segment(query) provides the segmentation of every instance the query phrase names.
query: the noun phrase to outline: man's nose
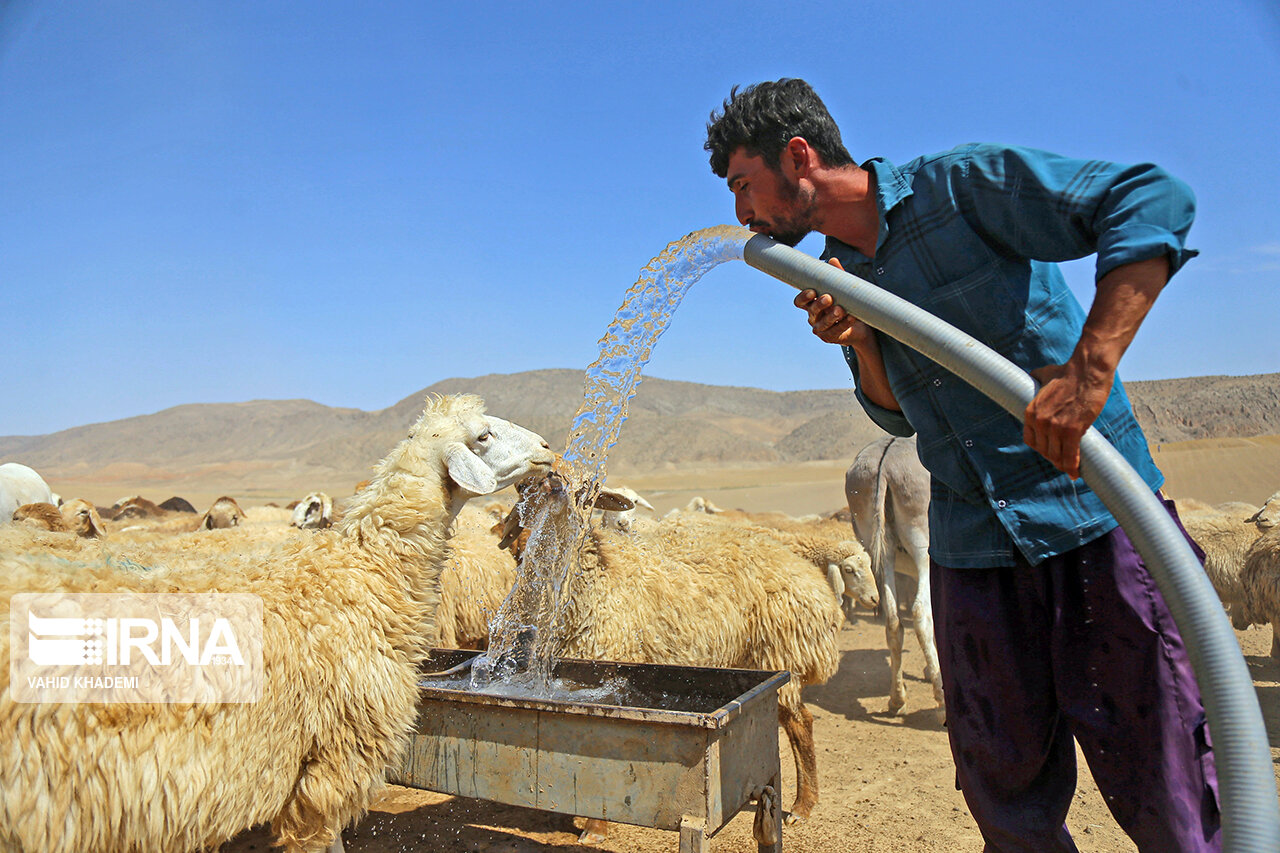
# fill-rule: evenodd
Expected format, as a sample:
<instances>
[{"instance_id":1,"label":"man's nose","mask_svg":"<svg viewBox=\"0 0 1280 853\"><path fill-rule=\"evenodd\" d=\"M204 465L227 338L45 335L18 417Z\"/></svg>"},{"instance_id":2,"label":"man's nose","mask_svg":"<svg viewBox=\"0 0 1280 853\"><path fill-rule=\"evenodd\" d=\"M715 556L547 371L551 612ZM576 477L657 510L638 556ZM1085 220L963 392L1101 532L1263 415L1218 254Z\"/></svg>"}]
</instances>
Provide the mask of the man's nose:
<instances>
[{"instance_id":1,"label":"man's nose","mask_svg":"<svg viewBox=\"0 0 1280 853\"><path fill-rule=\"evenodd\" d=\"M748 224L752 218L753 211L750 205L743 199L739 197L735 199L735 211L738 221L744 226Z\"/></svg>"}]
</instances>

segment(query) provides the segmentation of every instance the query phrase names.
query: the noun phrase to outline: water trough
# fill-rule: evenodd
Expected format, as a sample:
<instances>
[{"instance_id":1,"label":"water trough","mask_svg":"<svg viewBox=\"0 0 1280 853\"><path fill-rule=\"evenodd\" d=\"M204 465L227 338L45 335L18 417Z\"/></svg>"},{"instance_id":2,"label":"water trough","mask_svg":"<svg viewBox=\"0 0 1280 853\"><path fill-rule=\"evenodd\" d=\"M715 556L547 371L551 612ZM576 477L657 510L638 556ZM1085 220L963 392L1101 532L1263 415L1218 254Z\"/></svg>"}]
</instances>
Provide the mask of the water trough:
<instances>
[{"instance_id":1,"label":"water trough","mask_svg":"<svg viewBox=\"0 0 1280 853\"><path fill-rule=\"evenodd\" d=\"M707 853L711 837L755 799L757 803L754 831L760 852L781 853L780 773L777 690L789 681L790 673L570 660L557 661L551 677L608 694L595 702L474 691L467 671L422 683L417 726L403 761L387 777L395 784L541 810L680 832L679 853ZM435 649L424 670L444 671L466 663L479 652Z\"/></svg>"}]
</instances>

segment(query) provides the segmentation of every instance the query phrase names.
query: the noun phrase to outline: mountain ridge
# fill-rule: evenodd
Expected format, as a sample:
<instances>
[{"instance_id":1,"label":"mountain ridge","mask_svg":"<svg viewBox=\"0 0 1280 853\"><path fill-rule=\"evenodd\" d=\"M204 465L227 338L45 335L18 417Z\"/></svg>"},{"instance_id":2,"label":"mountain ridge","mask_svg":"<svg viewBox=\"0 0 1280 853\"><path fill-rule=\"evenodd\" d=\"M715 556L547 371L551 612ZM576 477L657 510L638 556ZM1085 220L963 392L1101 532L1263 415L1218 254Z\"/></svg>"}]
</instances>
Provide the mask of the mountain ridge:
<instances>
[{"instance_id":1,"label":"mountain ridge","mask_svg":"<svg viewBox=\"0 0 1280 853\"><path fill-rule=\"evenodd\" d=\"M441 380L378 411L332 407L304 399L184 404L151 414L81 426L41 436L0 436L0 461L20 461L52 476L90 477L107 470L135 470L181 479L183 471L215 469L289 472L298 477L363 478L371 465L402 437L430 394L475 393L485 399L489 412L540 432L555 447L563 447L574 414L582 404L584 373L562 368ZM655 470L683 465L713 466L809 462L849 458L881 432L858 407L852 388L790 391L699 384L646 376L629 404L629 417L609 458L612 470ZM1280 434L1280 373L1245 376L1214 376L1128 382L1125 386L1137 416L1152 444L1198 439Z\"/></svg>"}]
</instances>

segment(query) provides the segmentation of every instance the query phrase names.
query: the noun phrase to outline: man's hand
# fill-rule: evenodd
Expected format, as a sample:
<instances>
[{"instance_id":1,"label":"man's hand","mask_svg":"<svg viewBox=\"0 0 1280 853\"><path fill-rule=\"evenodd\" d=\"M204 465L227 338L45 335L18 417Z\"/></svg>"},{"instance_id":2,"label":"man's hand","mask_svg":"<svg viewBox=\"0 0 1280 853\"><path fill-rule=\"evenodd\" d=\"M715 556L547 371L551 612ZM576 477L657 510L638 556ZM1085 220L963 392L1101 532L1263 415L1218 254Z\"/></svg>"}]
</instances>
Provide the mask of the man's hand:
<instances>
[{"instance_id":1,"label":"man's hand","mask_svg":"<svg viewBox=\"0 0 1280 853\"><path fill-rule=\"evenodd\" d=\"M1082 437L1100 414L1110 393L1112 379L1097 377L1088 382L1071 361L1063 365L1050 365L1030 372L1041 386L1025 411L1024 436L1025 442L1073 479L1079 478L1080 455L1079 446Z\"/></svg>"},{"instance_id":2,"label":"man's hand","mask_svg":"<svg viewBox=\"0 0 1280 853\"><path fill-rule=\"evenodd\" d=\"M795 297L794 304L808 313L808 321L814 334L825 342L859 348L866 345L871 339L874 332L867 324L849 314L840 306L835 303L833 297L828 294L818 295L813 289L806 289ZM828 263L843 271L843 267L836 258L831 258Z\"/></svg>"}]
</instances>

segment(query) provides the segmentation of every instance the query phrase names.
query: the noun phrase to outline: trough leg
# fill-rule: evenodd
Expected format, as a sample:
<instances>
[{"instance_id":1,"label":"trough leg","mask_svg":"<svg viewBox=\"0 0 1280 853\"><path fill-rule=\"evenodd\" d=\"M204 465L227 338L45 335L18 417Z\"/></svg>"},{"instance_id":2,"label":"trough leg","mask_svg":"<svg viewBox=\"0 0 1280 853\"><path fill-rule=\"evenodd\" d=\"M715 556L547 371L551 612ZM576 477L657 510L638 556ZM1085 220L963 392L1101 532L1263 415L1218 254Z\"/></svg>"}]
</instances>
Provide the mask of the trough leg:
<instances>
[{"instance_id":1,"label":"trough leg","mask_svg":"<svg viewBox=\"0 0 1280 853\"><path fill-rule=\"evenodd\" d=\"M679 853L710 853L710 844L706 829L706 822L702 819L686 815L681 818Z\"/></svg>"},{"instance_id":2,"label":"trough leg","mask_svg":"<svg viewBox=\"0 0 1280 853\"><path fill-rule=\"evenodd\" d=\"M341 834L340 834L329 848L327 853L344 853L344 848Z\"/></svg>"},{"instance_id":3,"label":"trough leg","mask_svg":"<svg viewBox=\"0 0 1280 853\"><path fill-rule=\"evenodd\" d=\"M770 783L757 791L756 795L757 807L753 827L753 835L757 843L759 853L782 853L782 811L778 792L781 780L779 776L775 776Z\"/></svg>"}]
</instances>

